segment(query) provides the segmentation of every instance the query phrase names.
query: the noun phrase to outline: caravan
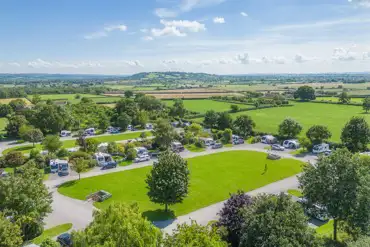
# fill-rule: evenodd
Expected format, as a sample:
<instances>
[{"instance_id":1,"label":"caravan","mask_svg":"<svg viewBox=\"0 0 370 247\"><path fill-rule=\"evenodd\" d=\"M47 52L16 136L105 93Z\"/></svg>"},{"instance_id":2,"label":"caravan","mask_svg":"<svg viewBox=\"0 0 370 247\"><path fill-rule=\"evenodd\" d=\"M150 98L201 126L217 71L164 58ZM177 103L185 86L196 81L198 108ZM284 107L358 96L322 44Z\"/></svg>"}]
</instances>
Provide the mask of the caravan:
<instances>
[{"instance_id":1,"label":"caravan","mask_svg":"<svg viewBox=\"0 0 370 247\"><path fill-rule=\"evenodd\" d=\"M100 153L95 153L93 156L93 158L97 161L98 165L99 166L104 168L106 166L113 166L117 164L113 159L111 155L106 153L98 152Z\"/></svg>"},{"instance_id":2,"label":"caravan","mask_svg":"<svg viewBox=\"0 0 370 247\"><path fill-rule=\"evenodd\" d=\"M314 154L329 153L331 152L329 145L330 144L324 143L320 144L314 146L312 151Z\"/></svg>"},{"instance_id":3,"label":"caravan","mask_svg":"<svg viewBox=\"0 0 370 247\"><path fill-rule=\"evenodd\" d=\"M96 135L95 134L95 129L93 128L87 128L89 129L85 129L84 134L90 136Z\"/></svg>"},{"instance_id":4,"label":"caravan","mask_svg":"<svg viewBox=\"0 0 370 247\"><path fill-rule=\"evenodd\" d=\"M277 140L274 136L270 135L265 135L261 137L261 143L268 144L274 144L278 141Z\"/></svg>"},{"instance_id":5,"label":"caravan","mask_svg":"<svg viewBox=\"0 0 370 247\"><path fill-rule=\"evenodd\" d=\"M69 175L69 165L67 160L63 160L55 159L54 160L50 160L49 165L50 165L50 169L51 173L58 173L59 176L65 176Z\"/></svg>"},{"instance_id":6,"label":"caravan","mask_svg":"<svg viewBox=\"0 0 370 247\"><path fill-rule=\"evenodd\" d=\"M213 138L209 138L199 137L199 141L203 142L207 147L212 146L215 144L215 140L214 142Z\"/></svg>"},{"instance_id":7,"label":"caravan","mask_svg":"<svg viewBox=\"0 0 370 247\"><path fill-rule=\"evenodd\" d=\"M297 149L301 146L300 145L298 141L299 140L285 140L283 143L284 148L293 149Z\"/></svg>"}]
</instances>

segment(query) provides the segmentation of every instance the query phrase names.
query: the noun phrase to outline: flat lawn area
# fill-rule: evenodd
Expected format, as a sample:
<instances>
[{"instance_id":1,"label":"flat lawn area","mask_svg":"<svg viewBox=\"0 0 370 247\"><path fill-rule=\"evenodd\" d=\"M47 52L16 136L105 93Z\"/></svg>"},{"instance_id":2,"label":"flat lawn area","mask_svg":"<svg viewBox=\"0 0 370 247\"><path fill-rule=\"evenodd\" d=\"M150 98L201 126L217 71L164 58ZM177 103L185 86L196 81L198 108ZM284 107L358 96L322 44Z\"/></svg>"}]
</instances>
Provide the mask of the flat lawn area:
<instances>
[{"instance_id":1,"label":"flat lawn area","mask_svg":"<svg viewBox=\"0 0 370 247\"><path fill-rule=\"evenodd\" d=\"M72 100L76 98L74 97L78 94L44 94L45 95L40 95L42 100L49 100L47 99L56 100L63 99ZM81 98L85 97L89 98L100 97L105 97L101 95L89 94L79 94L81 97ZM28 98L32 99L33 95L28 95Z\"/></svg>"},{"instance_id":2,"label":"flat lawn area","mask_svg":"<svg viewBox=\"0 0 370 247\"><path fill-rule=\"evenodd\" d=\"M186 109L192 111L202 113L208 112L206 111L210 110L214 110L218 112L222 112L227 111L231 109L230 106L234 104L229 103L216 101L212 100L208 100L204 99L206 100L183 100ZM235 104L238 105L240 109L241 108L252 108L253 106L246 105L242 104ZM175 102L171 100L165 100L167 101L163 101L169 106L172 106Z\"/></svg>"},{"instance_id":3,"label":"flat lawn area","mask_svg":"<svg viewBox=\"0 0 370 247\"><path fill-rule=\"evenodd\" d=\"M188 159L190 174L190 185L188 197L180 204L174 205L170 207L174 212L176 217L227 199L230 193L235 192L240 189L245 191L249 191L271 183L294 175L301 172L303 163L295 159L268 160L265 153L246 151L229 151ZM79 181L70 182L63 185L58 190L61 194L82 200L91 193L100 190L105 190L113 194L112 198L102 203L94 203L97 208L105 208L113 202L138 203L143 214L151 220L162 220L172 216L162 214L163 206L150 202L147 193L145 178L152 168L146 167L144 168L136 169L83 179ZM264 174L265 164L268 164L269 170Z\"/></svg>"},{"instance_id":4,"label":"flat lawn area","mask_svg":"<svg viewBox=\"0 0 370 247\"><path fill-rule=\"evenodd\" d=\"M37 244L41 244L42 242L43 241L48 238L52 238L56 237L61 234L67 232L72 228L72 224L70 223L66 223L68 224L59 225L55 227L45 230L44 231L40 236L32 240L32 243Z\"/></svg>"},{"instance_id":5,"label":"flat lawn area","mask_svg":"<svg viewBox=\"0 0 370 247\"><path fill-rule=\"evenodd\" d=\"M185 148L190 151L193 152L202 152L206 150L206 149L201 147L197 147L193 144L191 145L186 145Z\"/></svg>"},{"instance_id":6,"label":"flat lawn area","mask_svg":"<svg viewBox=\"0 0 370 247\"><path fill-rule=\"evenodd\" d=\"M331 220L317 228L316 229L316 234L320 236L321 237L333 238L333 230L334 226L333 225L334 221L332 220ZM338 239L341 241L348 239L348 235L344 232L339 229L338 230Z\"/></svg>"},{"instance_id":7,"label":"flat lawn area","mask_svg":"<svg viewBox=\"0 0 370 247\"><path fill-rule=\"evenodd\" d=\"M316 100L321 101L321 100L326 101L339 102L339 101L338 97L317 97ZM350 101L354 103L362 103L364 99L365 98L351 98L351 100Z\"/></svg>"},{"instance_id":8,"label":"flat lawn area","mask_svg":"<svg viewBox=\"0 0 370 247\"><path fill-rule=\"evenodd\" d=\"M93 137L91 137L101 142L113 142L127 140L136 138L140 137L141 132L134 132L130 133L125 133L109 135ZM20 151L24 153L29 153L32 148L33 148L32 144L28 145L19 146L7 149L3 151L3 155L11 151ZM76 146L75 143L75 139L71 140L69 140L63 141L63 147L66 148L71 148ZM35 144L35 148L39 149L43 149L41 144ZM152 134L150 131L146 132L147 136L151 136Z\"/></svg>"}]
</instances>

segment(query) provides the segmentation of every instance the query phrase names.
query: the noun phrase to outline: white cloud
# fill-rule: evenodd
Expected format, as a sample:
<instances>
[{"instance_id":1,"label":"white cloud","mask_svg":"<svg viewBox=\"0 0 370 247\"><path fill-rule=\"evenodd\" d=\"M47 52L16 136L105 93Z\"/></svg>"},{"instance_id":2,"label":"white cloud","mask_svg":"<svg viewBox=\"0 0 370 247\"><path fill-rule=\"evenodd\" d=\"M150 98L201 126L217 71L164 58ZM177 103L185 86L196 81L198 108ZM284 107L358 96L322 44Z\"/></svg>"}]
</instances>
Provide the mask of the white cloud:
<instances>
[{"instance_id":1,"label":"white cloud","mask_svg":"<svg viewBox=\"0 0 370 247\"><path fill-rule=\"evenodd\" d=\"M142 63L140 61L136 60L132 61L125 61L123 62L130 66L135 67L144 67Z\"/></svg>"},{"instance_id":2,"label":"white cloud","mask_svg":"<svg viewBox=\"0 0 370 247\"><path fill-rule=\"evenodd\" d=\"M111 26L107 26L103 29L108 32L109 32L117 30L121 31L125 31L127 30L127 26L125 25L113 25Z\"/></svg>"},{"instance_id":3,"label":"white cloud","mask_svg":"<svg viewBox=\"0 0 370 247\"><path fill-rule=\"evenodd\" d=\"M312 58L306 57L300 54L296 54L294 58L294 62L298 63L302 63L310 61L315 59L316 58Z\"/></svg>"},{"instance_id":4,"label":"white cloud","mask_svg":"<svg viewBox=\"0 0 370 247\"><path fill-rule=\"evenodd\" d=\"M34 61L32 61L28 62L28 66L34 68L49 68L53 66L50 62L45 61L39 58Z\"/></svg>"},{"instance_id":5,"label":"white cloud","mask_svg":"<svg viewBox=\"0 0 370 247\"><path fill-rule=\"evenodd\" d=\"M104 30L91 33L84 36L84 38L88 40L92 39L96 39L109 36L108 35L108 33L115 31L127 31L127 29L128 29L126 25L121 24L119 25L114 25L106 26L105 25Z\"/></svg>"},{"instance_id":6,"label":"white cloud","mask_svg":"<svg viewBox=\"0 0 370 247\"><path fill-rule=\"evenodd\" d=\"M188 35L185 33L183 33L175 27L173 26L167 26L162 29L154 29L156 28L151 29L151 34L155 37L167 36L171 36L184 37Z\"/></svg>"},{"instance_id":7,"label":"white cloud","mask_svg":"<svg viewBox=\"0 0 370 247\"><path fill-rule=\"evenodd\" d=\"M21 65L19 63L15 62L9 62L8 64L9 66L20 67Z\"/></svg>"},{"instance_id":8,"label":"white cloud","mask_svg":"<svg viewBox=\"0 0 370 247\"><path fill-rule=\"evenodd\" d=\"M364 52L363 55L363 59L365 60L370 59L370 51L366 51L368 52Z\"/></svg>"},{"instance_id":9,"label":"white cloud","mask_svg":"<svg viewBox=\"0 0 370 247\"><path fill-rule=\"evenodd\" d=\"M96 39L104 37L108 36L107 35L107 33L103 31L98 31L100 32L96 32L85 35L84 38L89 40L92 39Z\"/></svg>"},{"instance_id":10,"label":"white cloud","mask_svg":"<svg viewBox=\"0 0 370 247\"><path fill-rule=\"evenodd\" d=\"M348 2L352 3L359 6L366 7L370 7L370 0L348 0Z\"/></svg>"},{"instance_id":11,"label":"white cloud","mask_svg":"<svg viewBox=\"0 0 370 247\"><path fill-rule=\"evenodd\" d=\"M148 41L152 41L153 39L153 37L149 36L146 36L142 37L143 40Z\"/></svg>"},{"instance_id":12,"label":"white cloud","mask_svg":"<svg viewBox=\"0 0 370 247\"><path fill-rule=\"evenodd\" d=\"M225 19L222 17L215 17L213 20L214 23L222 24L225 23Z\"/></svg>"},{"instance_id":13,"label":"white cloud","mask_svg":"<svg viewBox=\"0 0 370 247\"><path fill-rule=\"evenodd\" d=\"M197 32L206 30L205 25L196 21L182 20L177 20L169 21L161 20L160 23L167 27L175 27L181 29L185 30L183 31Z\"/></svg>"},{"instance_id":14,"label":"white cloud","mask_svg":"<svg viewBox=\"0 0 370 247\"><path fill-rule=\"evenodd\" d=\"M240 14L245 17L248 17L248 14L245 12L241 12Z\"/></svg>"},{"instance_id":15,"label":"white cloud","mask_svg":"<svg viewBox=\"0 0 370 247\"><path fill-rule=\"evenodd\" d=\"M161 18L170 18L178 16L176 15L178 14L174 11L164 8L158 8L154 10L155 15L156 15Z\"/></svg>"},{"instance_id":16,"label":"white cloud","mask_svg":"<svg viewBox=\"0 0 370 247\"><path fill-rule=\"evenodd\" d=\"M147 33L149 30L145 28L141 29L140 28L140 32L145 33Z\"/></svg>"},{"instance_id":17,"label":"white cloud","mask_svg":"<svg viewBox=\"0 0 370 247\"><path fill-rule=\"evenodd\" d=\"M168 9L169 8L158 8L154 10L155 15L156 15L161 18L170 18L175 17L182 13L189 12L194 9L197 8L202 8L210 6L219 4L227 0L181 0L180 4L177 5L172 8Z\"/></svg>"},{"instance_id":18,"label":"white cloud","mask_svg":"<svg viewBox=\"0 0 370 247\"><path fill-rule=\"evenodd\" d=\"M350 51L343 48L335 48L333 51L332 59L334 60L343 61L353 61L357 59L356 57L356 53Z\"/></svg>"},{"instance_id":19,"label":"white cloud","mask_svg":"<svg viewBox=\"0 0 370 247\"><path fill-rule=\"evenodd\" d=\"M249 58L249 54L247 53L243 53L245 54L238 54L235 59L238 63L245 64L249 64L250 60Z\"/></svg>"}]
</instances>

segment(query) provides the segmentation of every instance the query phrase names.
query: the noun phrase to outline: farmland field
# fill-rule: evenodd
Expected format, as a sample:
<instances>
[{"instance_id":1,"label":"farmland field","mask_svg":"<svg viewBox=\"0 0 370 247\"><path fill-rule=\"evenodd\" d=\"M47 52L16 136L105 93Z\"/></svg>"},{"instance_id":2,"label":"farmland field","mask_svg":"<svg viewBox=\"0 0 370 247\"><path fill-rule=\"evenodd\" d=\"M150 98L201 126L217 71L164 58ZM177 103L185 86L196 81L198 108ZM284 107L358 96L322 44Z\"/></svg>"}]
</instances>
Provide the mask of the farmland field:
<instances>
[{"instance_id":1,"label":"farmland field","mask_svg":"<svg viewBox=\"0 0 370 247\"><path fill-rule=\"evenodd\" d=\"M50 99L54 101L67 101L73 104L78 103L80 102L81 98L85 97L87 98L91 98L94 102L114 102L119 100L121 98L119 97L108 97L103 95L87 94L79 94L80 96L79 100L75 98L77 94L51 94L49 95L40 95L42 100L46 100ZM31 99L32 99L33 95L29 95L28 98Z\"/></svg>"},{"instance_id":2,"label":"farmland field","mask_svg":"<svg viewBox=\"0 0 370 247\"><path fill-rule=\"evenodd\" d=\"M296 174L300 172L302 168L302 164L300 161L291 159L283 159L275 161L266 159L266 154L261 152L239 151L230 151L188 159L190 174L190 185L188 197L181 203L170 207L174 212L176 216L182 215L215 203L219 202L228 198L230 193L235 192L240 189L245 191L249 191ZM146 175L150 172L151 167L143 168L109 174L80 180L68 183L59 187L59 192L64 195L83 200L91 193L100 190L105 190L113 194L112 198L102 203L94 204L99 208L105 208L110 204L116 202L121 202L130 203L137 202L143 214L152 220L162 220L164 215L159 213L158 210L164 207L153 203L148 199L145 181ZM269 167L268 171L263 173L266 163Z\"/></svg>"},{"instance_id":3,"label":"farmland field","mask_svg":"<svg viewBox=\"0 0 370 247\"><path fill-rule=\"evenodd\" d=\"M302 136L312 125L319 124L328 126L333 135L331 140L338 142L340 138L341 131L347 121L349 121L352 116L363 116L370 124L370 114L364 114L361 106L339 105L319 103L304 103L294 102L294 106L290 107L282 107L256 110L231 114L232 117L235 118L240 115L244 115L245 114L251 116L256 123L256 130L259 131L273 133L277 133L279 124L287 117L295 118L303 127ZM194 119L198 121L202 121L202 119Z\"/></svg>"},{"instance_id":4,"label":"farmland field","mask_svg":"<svg viewBox=\"0 0 370 247\"><path fill-rule=\"evenodd\" d=\"M337 102L340 100L336 97L317 97L316 100L319 101L328 101ZM350 101L354 103L362 103L364 99L365 98L351 98Z\"/></svg>"},{"instance_id":5,"label":"farmland field","mask_svg":"<svg viewBox=\"0 0 370 247\"><path fill-rule=\"evenodd\" d=\"M217 112L222 112L230 110L230 106L233 105L232 103L222 102L212 100L208 100L204 99L206 100L184 100L183 102L186 109L192 111L202 113L204 113L209 110L214 110ZM253 106L246 105L242 104L235 104L238 105L240 109L241 108L252 108ZM167 101L163 101L169 106L173 106L174 101L170 100L165 100Z\"/></svg>"},{"instance_id":6,"label":"farmland field","mask_svg":"<svg viewBox=\"0 0 370 247\"><path fill-rule=\"evenodd\" d=\"M18 98L3 98L5 99L0 99L0 104L9 104L10 101L18 99ZM30 105L31 103L28 99L24 98L19 98L21 99L25 101L27 105Z\"/></svg>"}]
</instances>

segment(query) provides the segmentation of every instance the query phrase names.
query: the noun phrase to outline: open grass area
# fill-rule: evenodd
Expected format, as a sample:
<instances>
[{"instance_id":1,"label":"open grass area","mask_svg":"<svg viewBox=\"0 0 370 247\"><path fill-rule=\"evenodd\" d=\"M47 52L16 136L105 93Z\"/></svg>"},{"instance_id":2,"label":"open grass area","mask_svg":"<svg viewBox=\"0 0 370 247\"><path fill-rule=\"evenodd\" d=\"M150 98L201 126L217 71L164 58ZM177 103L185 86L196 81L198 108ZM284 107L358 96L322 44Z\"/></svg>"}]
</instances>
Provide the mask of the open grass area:
<instances>
[{"instance_id":1,"label":"open grass area","mask_svg":"<svg viewBox=\"0 0 370 247\"><path fill-rule=\"evenodd\" d=\"M117 134L92 137L100 142L114 142L126 140L133 139L140 137L141 132L134 132L130 133L125 133ZM12 151L20 151L24 153L29 153L32 148L33 150L33 146L31 143L30 145L26 145L18 146L4 150L2 154L5 154ZM75 139L71 140L69 140L63 141L63 147L66 148L71 148L76 146L75 143ZM40 144L36 144L35 147L36 148L41 150L42 149L42 145ZM147 136L151 136L152 134L150 131L146 132Z\"/></svg>"},{"instance_id":2,"label":"open grass area","mask_svg":"<svg viewBox=\"0 0 370 247\"><path fill-rule=\"evenodd\" d=\"M334 221L332 220L331 220L326 223L316 228L316 234L320 236L320 237L324 237L332 239L333 237L333 231L334 227L333 225ZM339 229L338 230L338 239L339 241L343 241L348 239L348 235L344 232Z\"/></svg>"},{"instance_id":3,"label":"open grass area","mask_svg":"<svg viewBox=\"0 0 370 247\"><path fill-rule=\"evenodd\" d=\"M304 196L303 195L301 191L299 190L291 189L287 191L287 193L293 196L300 197Z\"/></svg>"},{"instance_id":4,"label":"open grass area","mask_svg":"<svg viewBox=\"0 0 370 247\"><path fill-rule=\"evenodd\" d=\"M80 98L76 100L76 94L48 94L46 95L40 95L42 100L46 100L50 99L54 101L67 101L73 104L78 103L80 102L81 98L85 97L87 98L91 98L94 102L105 102L109 103L117 101L122 98L120 97L113 97L101 95L89 94L79 94ZM33 95L28 95L28 99L32 99Z\"/></svg>"},{"instance_id":5,"label":"open grass area","mask_svg":"<svg viewBox=\"0 0 370 247\"><path fill-rule=\"evenodd\" d=\"M40 236L32 240L32 243L37 244L41 244L42 242L43 241L48 238L52 238L56 237L61 234L67 232L72 228L72 224L70 223L66 223L68 224L59 225L55 227L45 230L44 231Z\"/></svg>"},{"instance_id":6,"label":"open grass area","mask_svg":"<svg viewBox=\"0 0 370 247\"><path fill-rule=\"evenodd\" d=\"M316 100L321 101L328 101L335 102L335 103L339 102L339 101L338 97L317 97ZM351 100L349 100L353 103L362 103L364 99L365 98L351 98Z\"/></svg>"},{"instance_id":7,"label":"open grass area","mask_svg":"<svg viewBox=\"0 0 370 247\"><path fill-rule=\"evenodd\" d=\"M230 193L235 192L240 189L245 191L249 191L271 183L294 175L301 172L303 163L297 160L290 159L272 160L268 160L265 153L248 151L229 151L188 159L188 163L190 171L190 185L188 197L180 204L174 205L170 207L173 211L175 216L179 216L224 200L228 198ZM97 208L105 208L113 202L138 203L143 214L151 220L162 220L170 217L162 212L163 206L150 202L147 193L145 178L152 168L146 167L144 168L136 169L83 179L79 181L68 182L57 189L61 194L82 200L88 195L99 190L105 190L112 193L113 197L102 203L94 203ZM268 164L269 170L264 173L265 164Z\"/></svg>"},{"instance_id":8,"label":"open grass area","mask_svg":"<svg viewBox=\"0 0 370 247\"><path fill-rule=\"evenodd\" d=\"M27 105L30 105L31 103L28 99L24 98L3 98L5 99L0 99L0 104L9 104L9 102L13 100L20 99L24 100Z\"/></svg>"},{"instance_id":9,"label":"open grass area","mask_svg":"<svg viewBox=\"0 0 370 247\"><path fill-rule=\"evenodd\" d=\"M208 112L206 111L210 110L214 110L218 112L222 112L227 111L231 109L230 106L234 104L229 103L216 101L212 100L208 100L204 99L206 100L183 100L184 105L186 109L192 111L202 113ZM238 105L240 109L241 108L252 108L253 106L246 105L242 104L235 104ZM167 101L163 101L169 106L172 106L175 102L171 100L165 100Z\"/></svg>"},{"instance_id":10,"label":"open grass area","mask_svg":"<svg viewBox=\"0 0 370 247\"><path fill-rule=\"evenodd\" d=\"M202 152L206 150L206 148L198 147L193 144L189 145L187 145L184 147L188 150L192 152Z\"/></svg>"}]
</instances>

